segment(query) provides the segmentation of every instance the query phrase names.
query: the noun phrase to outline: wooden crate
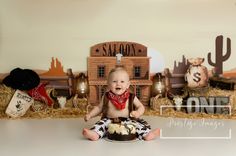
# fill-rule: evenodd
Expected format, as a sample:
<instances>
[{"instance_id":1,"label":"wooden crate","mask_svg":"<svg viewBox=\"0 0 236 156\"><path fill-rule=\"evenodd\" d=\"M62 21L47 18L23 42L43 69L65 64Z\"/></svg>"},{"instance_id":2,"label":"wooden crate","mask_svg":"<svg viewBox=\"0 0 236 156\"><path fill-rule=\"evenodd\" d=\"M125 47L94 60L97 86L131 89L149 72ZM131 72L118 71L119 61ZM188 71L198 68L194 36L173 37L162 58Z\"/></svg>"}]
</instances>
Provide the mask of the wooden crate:
<instances>
[{"instance_id":1,"label":"wooden crate","mask_svg":"<svg viewBox=\"0 0 236 156\"><path fill-rule=\"evenodd\" d=\"M218 88L224 90L235 90L236 88L236 79L228 79L220 77L213 77L209 79L209 83L211 87L216 88Z\"/></svg>"}]
</instances>

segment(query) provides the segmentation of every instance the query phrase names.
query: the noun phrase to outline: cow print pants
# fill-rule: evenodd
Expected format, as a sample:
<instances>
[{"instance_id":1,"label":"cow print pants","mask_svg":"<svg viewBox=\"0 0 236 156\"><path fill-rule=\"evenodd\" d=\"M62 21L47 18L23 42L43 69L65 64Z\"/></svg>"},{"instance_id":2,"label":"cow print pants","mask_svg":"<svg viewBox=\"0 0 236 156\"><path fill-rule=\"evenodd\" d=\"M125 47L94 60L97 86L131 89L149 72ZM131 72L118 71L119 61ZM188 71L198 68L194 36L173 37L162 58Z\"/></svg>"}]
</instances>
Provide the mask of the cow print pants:
<instances>
[{"instance_id":1,"label":"cow print pants","mask_svg":"<svg viewBox=\"0 0 236 156\"><path fill-rule=\"evenodd\" d=\"M123 117L122 122L128 124L132 124L136 126L136 132L138 136L139 139L143 139L143 137L149 133L151 129L150 125L144 120L142 119L133 120L129 118L124 118ZM106 118L104 118L95 123L95 125L90 129L96 132L99 136L99 138L103 138L102 137L106 136L106 134L108 127L109 124L112 123L112 119Z\"/></svg>"}]
</instances>

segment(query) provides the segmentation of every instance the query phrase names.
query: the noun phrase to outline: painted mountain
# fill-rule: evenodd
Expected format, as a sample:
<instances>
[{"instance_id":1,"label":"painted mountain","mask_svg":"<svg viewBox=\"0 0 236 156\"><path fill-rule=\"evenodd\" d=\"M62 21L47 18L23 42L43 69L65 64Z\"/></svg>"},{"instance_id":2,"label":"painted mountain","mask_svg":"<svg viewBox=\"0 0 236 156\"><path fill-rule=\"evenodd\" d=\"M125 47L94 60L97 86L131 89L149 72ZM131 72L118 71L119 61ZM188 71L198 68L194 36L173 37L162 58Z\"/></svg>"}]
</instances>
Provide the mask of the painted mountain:
<instances>
[{"instance_id":1,"label":"painted mountain","mask_svg":"<svg viewBox=\"0 0 236 156\"><path fill-rule=\"evenodd\" d=\"M236 68L233 69L229 71L227 71L223 73L223 77L230 78L236 78Z\"/></svg>"},{"instance_id":2,"label":"painted mountain","mask_svg":"<svg viewBox=\"0 0 236 156\"><path fill-rule=\"evenodd\" d=\"M60 61L56 58L57 59L52 58L50 70L45 73L39 74L42 76L66 76L66 74L63 70L63 67Z\"/></svg>"}]
</instances>

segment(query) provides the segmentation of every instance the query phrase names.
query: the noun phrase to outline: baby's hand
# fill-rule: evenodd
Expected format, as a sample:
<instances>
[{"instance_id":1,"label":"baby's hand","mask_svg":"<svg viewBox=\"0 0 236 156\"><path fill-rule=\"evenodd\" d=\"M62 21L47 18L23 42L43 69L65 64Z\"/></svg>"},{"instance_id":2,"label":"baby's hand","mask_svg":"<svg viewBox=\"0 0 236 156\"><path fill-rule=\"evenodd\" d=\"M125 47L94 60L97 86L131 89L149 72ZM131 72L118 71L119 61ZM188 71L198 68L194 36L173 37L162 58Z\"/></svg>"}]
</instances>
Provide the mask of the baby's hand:
<instances>
[{"instance_id":1,"label":"baby's hand","mask_svg":"<svg viewBox=\"0 0 236 156\"><path fill-rule=\"evenodd\" d=\"M137 111L133 111L130 113L130 117L139 118L140 117L140 113Z\"/></svg>"},{"instance_id":2,"label":"baby's hand","mask_svg":"<svg viewBox=\"0 0 236 156\"><path fill-rule=\"evenodd\" d=\"M84 118L84 119L86 122L91 119L91 116L88 114L86 114Z\"/></svg>"}]
</instances>

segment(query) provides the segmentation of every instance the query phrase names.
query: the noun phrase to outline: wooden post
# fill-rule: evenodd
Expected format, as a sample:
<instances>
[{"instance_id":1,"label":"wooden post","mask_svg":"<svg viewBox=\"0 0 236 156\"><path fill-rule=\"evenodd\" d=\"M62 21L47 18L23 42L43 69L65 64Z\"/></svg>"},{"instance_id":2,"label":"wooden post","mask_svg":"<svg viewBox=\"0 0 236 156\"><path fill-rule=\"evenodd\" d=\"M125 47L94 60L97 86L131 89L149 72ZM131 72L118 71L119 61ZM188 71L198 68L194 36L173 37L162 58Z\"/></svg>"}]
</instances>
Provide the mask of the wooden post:
<instances>
[{"instance_id":1,"label":"wooden post","mask_svg":"<svg viewBox=\"0 0 236 156\"><path fill-rule=\"evenodd\" d=\"M166 91L165 96L166 98L169 91L171 88L170 80L171 76L171 74L169 70L169 68L165 68L164 71L165 81Z\"/></svg>"},{"instance_id":2,"label":"wooden post","mask_svg":"<svg viewBox=\"0 0 236 156\"><path fill-rule=\"evenodd\" d=\"M68 69L67 70L68 81L69 91L70 95L74 95L75 93L75 89L74 76L72 72L72 69L70 68Z\"/></svg>"}]
</instances>

